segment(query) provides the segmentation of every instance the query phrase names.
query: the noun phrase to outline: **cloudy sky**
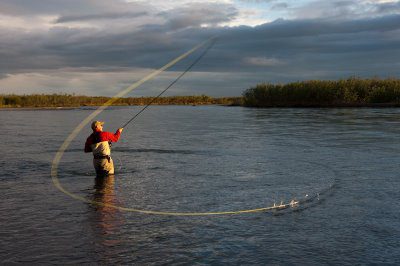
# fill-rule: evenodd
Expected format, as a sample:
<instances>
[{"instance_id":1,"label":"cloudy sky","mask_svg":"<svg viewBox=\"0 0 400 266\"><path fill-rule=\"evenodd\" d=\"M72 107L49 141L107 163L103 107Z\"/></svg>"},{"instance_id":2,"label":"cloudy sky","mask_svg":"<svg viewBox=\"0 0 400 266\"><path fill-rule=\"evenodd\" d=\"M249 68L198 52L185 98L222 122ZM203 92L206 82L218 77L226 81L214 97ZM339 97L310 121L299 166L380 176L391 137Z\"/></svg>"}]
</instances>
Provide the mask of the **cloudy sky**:
<instances>
[{"instance_id":1,"label":"cloudy sky","mask_svg":"<svg viewBox=\"0 0 400 266\"><path fill-rule=\"evenodd\" d=\"M168 95L184 95L239 96L244 90L261 82L284 83L292 81L312 79L338 79L352 76L367 77L400 77L400 1L384 0L222 0L216 1L160 0L135 1L131 0L0 0L0 94L61 93L74 93L80 95L98 95L111 96L213 35L219 36L217 42L196 66L168 91ZM131 92L129 96L153 95L163 89L202 52L198 51L145 85Z\"/></svg>"}]
</instances>

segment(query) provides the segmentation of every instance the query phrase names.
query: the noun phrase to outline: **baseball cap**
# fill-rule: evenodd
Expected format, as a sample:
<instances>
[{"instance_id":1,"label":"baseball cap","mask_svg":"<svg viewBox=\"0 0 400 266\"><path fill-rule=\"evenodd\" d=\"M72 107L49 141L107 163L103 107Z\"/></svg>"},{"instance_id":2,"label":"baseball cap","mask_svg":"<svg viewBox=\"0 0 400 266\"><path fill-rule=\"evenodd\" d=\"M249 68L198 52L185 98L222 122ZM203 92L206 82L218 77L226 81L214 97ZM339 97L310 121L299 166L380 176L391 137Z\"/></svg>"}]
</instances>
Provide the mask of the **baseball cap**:
<instances>
[{"instance_id":1,"label":"baseball cap","mask_svg":"<svg viewBox=\"0 0 400 266\"><path fill-rule=\"evenodd\" d=\"M96 130L95 129L98 125L102 125L106 122L98 121L93 121L91 125L92 130Z\"/></svg>"}]
</instances>

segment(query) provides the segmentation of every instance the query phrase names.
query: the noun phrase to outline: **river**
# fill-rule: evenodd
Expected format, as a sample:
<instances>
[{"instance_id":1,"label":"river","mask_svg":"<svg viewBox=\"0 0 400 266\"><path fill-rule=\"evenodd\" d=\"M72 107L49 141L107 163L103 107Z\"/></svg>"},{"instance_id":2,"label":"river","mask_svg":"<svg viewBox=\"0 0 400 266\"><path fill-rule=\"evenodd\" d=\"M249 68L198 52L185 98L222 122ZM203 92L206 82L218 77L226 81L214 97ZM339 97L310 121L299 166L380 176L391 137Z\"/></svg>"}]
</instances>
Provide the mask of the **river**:
<instances>
[{"instance_id":1,"label":"river","mask_svg":"<svg viewBox=\"0 0 400 266\"><path fill-rule=\"evenodd\" d=\"M307 108L283 108L261 109L215 106L152 106L125 128L119 142L112 146L112 155L116 168L116 176L105 179L95 179L90 154L83 153L83 145L91 130L87 125L74 140L63 155L58 170L58 179L65 192L55 187L50 174L52 161L61 145L74 128L95 109L90 107L67 110L0 110L1 158L0 229L0 264L134 264L141 265L178 264L249 265L260 264L297 265L324 264L343 265L366 264L398 264L400 260L400 186L399 169L400 109L394 108ZM141 107L109 107L96 119L105 121L104 130L114 131L132 117ZM141 213L134 210L174 213L215 213L256 209L292 202L301 202L283 210L222 215L179 216Z\"/></svg>"}]
</instances>

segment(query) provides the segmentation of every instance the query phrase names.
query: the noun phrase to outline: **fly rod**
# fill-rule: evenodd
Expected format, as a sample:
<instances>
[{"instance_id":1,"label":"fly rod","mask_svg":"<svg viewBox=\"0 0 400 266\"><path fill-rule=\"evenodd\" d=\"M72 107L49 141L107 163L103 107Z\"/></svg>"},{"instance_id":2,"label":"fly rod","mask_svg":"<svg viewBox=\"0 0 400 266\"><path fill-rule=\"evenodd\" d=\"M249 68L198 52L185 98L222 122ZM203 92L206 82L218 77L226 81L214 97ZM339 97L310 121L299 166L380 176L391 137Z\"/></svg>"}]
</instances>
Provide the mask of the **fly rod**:
<instances>
[{"instance_id":1,"label":"fly rod","mask_svg":"<svg viewBox=\"0 0 400 266\"><path fill-rule=\"evenodd\" d=\"M130 123L137 117L146 109L158 98L163 94L171 87L182 77L195 65L201 60L201 59L209 50L215 43L216 41L216 37L215 37L210 40L210 43L206 48L196 59L187 69L183 72L172 82L160 93L155 97L144 107L127 122L121 127L123 128L125 127Z\"/></svg>"}]
</instances>

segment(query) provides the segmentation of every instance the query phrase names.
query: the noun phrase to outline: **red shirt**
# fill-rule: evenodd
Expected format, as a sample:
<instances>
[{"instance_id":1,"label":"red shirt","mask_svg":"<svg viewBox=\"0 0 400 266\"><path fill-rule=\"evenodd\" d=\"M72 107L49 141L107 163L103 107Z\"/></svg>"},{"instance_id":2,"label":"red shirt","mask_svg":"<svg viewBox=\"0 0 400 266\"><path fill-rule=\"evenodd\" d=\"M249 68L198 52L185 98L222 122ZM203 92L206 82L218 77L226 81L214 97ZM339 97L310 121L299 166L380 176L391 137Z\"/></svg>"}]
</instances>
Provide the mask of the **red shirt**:
<instances>
[{"instance_id":1,"label":"red shirt","mask_svg":"<svg viewBox=\"0 0 400 266\"><path fill-rule=\"evenodd\" d=\"M115 134L114 134L110 132L101 132L97 131L92 133L87 139L85 145L85 147L84 151L87 153L92 151L91 145L97 143L105 141L117 142L119 139L121 133L117 130Z\"/></svg>"}]
</instances>

